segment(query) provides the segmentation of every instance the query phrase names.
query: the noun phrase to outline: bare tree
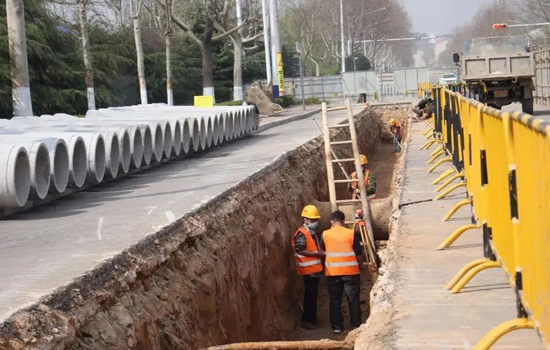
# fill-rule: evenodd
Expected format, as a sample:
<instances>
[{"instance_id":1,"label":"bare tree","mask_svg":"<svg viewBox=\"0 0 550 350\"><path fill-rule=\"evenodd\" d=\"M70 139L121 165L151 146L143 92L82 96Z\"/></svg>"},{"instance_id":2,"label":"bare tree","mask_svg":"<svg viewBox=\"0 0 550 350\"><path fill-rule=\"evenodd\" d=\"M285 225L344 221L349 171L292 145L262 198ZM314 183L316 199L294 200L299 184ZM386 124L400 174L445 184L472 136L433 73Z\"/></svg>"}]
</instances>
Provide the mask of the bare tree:
<instances>
[{"instance_id":1,"label":"bare tree","mask_svg":"<svg viewBox=\"0 0 550 350\"><path fill-rule=\"evenodd\" d=\"M31 116L33 115L31 98L27 56L26 41L24 10L24 5L23 0L7 0L6 3L8 32L9 42L9 49L11 65L12 92L13 106L13 110L14 116Z\"/></svg>"},{"instance_id":2,"label":"bare tree","mask_svg":"<svg viewBox=\"0 0 550 350\"><path fill-rule=\"evenodd\" d=\"M144 61L144 57L142 40L141 31L141 18L142 0L131 0L131 14L133 25L137 58L138 80L139 80L140 94L141 104L148 104L148 100L146 83Z\"/></svg>"},{"instance_id":3,"label":"bare tree","mask_svg":"<svg viewBox=\"0 0 550 350\"><path fill-rule=\"evenodd\" d=\"M166 54L166 72L167 94L167 104L171 106L174 104L173 98L172 79L171 59L171 55L172 35L173 35L172 28L172 23L171 18L172 14L173 6L172 0L166 0L166 25L165 32Z\"/></svg>"},{"instance_id":4,"label":"bare tree","mask_svg":"<svg viewBox=\"0 0 550 350\"><path fill-rule=\"evenodd\" d=\"M88 107L89 110L96 110L95 97L94 85L93 76L93 65L91 56L89 39L88 32L87 7L90 0L77 0L82 43L83 53L84 66L85 70L85 79L87 91Z\"/></svg>"}]
</instances>

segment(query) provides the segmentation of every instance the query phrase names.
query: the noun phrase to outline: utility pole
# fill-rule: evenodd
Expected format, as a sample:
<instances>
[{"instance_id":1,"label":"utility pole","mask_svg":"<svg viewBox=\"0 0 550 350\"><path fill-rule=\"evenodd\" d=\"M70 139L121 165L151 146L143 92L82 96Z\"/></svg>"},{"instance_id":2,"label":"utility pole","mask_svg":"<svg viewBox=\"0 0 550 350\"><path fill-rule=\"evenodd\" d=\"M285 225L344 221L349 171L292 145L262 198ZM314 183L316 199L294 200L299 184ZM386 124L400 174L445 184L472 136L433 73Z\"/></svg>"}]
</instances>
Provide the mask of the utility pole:
<instances>
[{"instance_id":1,"label":"utility pole","mask_svg":"<svg viewBox=\"0 0 550 350\"><path fill-rule=\"evenodd\" d=\"M262 14L264 34L265 57L267 85L269 86L272 81L272 70L270 60L271 60L270 39L270 30L268 14L268 9L267 0L262 0Z\"/></svg>"},{"instance_id":2,"label":"utility pole","mask_svg":"<svg viewBox=\"0 0 550 350\"><path fill-rule=\"evenodd\" d=\"M305 111L305 106L304 77L304 62L303 47L301 43L302 42L296 42L296 50L298 54L299 52L299 59L300 77L301 93L303 110Z\"/></svg>"},{"instance_id":3,"label":"utility pole","mask_svg":"<svg viewBox=\"0 0 550 350\"><path fill-rule=\"evenodd\" d=\"M280 46L278 24L278 17L277 0L270 0L270 13L271 33L272 55L272 65L273 87L273 95L275 98L284 93L284 80L282 66L282 54Z\"/></svg>"},{"instance_id":4,"label":"utility pole","mask_svg":"<svg viewBox=\"0 0 550 350\"><path fill-rule=\"evenodd\" d=\"M33 116L30 88L27 57L25 24L24 11L24 5L23 0L6 0L6 5L9 47L11 66L12 94L13 106L13 112L14 116Z\"/></svg>"},{"instance_id":5,"label":"utility pole","mask_svg":"<svg viewBox=\"0 0 550 350\"><path fill-rule=\"evenodd\" d=\"M346 69L346 65L345 60L346 56L345 49L344 28L344 15L343 4L343 0L340 0L340 21L341 41L341 73L345 73Z\"/></svg>"}]
</instances>

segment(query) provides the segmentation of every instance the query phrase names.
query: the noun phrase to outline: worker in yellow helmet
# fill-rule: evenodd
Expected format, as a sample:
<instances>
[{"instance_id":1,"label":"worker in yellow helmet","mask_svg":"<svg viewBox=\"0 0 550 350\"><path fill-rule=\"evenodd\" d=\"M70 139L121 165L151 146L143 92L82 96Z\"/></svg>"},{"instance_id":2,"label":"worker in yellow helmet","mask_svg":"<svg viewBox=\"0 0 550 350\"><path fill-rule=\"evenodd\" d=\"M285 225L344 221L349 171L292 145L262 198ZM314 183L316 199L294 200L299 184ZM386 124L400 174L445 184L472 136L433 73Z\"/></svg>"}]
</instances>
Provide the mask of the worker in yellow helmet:
<instances>
[{"instance_id":1,"label":"worker in yellow helmet","mask_svg":"<svg viewBox=\"0 0 550 350\"><path fill-rule=\"evenodd\" d=\"M401 123L400 123L393 118L391 118L389 122L389 129L393 136L394 149L394 153L400 153L402 149L401 143L402 137L402 127Z\"/></svg>"},{"instance_id":2,"label":"worker in yellow helmet","mask_svg":"<svg viewBox=\"0 0 550 350\"><path fill-rule=\"evenodd\" d=\"M301 322L303 327L307 329L318 329L317 310L317 302L319 281L323 270L322 260L326 254L320 249L319 240L315 231L321 217L317 208L313 205L308 205L303 208L301 215L303 224L293 235L291 242L295 258L295 268L297 273L303 276L304 284L304 295L303 310Z\"/></svg>"},{"instance_id":3,"label":"worker in yellow helmet","mask_svg":"<svg viewBox=\"0 0 550 350\"><path fill-rule=\"evenodd\" d=\"M376 198L376 187L377 183L375 175L368 169L368 159L365 155L361 154L360 156L360 160L364 175L365 186L367 193L367 199L371 200L372 199ZM348 191L352 192L352 199L357 199L359 196L360 190L359 192L358 182L351 182L348 187ZM353 179L358 179L356 172L353 172L350 177Z\"/></svg>"}]
</instances>

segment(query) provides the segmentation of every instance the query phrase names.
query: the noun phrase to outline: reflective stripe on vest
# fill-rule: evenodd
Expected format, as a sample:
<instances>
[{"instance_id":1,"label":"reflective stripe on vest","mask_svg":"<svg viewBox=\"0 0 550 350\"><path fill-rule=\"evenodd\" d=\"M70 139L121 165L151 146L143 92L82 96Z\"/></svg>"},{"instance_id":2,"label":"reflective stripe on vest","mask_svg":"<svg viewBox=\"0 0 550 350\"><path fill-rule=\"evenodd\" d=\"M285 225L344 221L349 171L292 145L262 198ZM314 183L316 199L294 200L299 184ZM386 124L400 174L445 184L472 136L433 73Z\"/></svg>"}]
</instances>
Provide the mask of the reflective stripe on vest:
<instances>
[{"instance_id":1,"label":"reflective stripe on vest","mask_svg":"<svg viewBox=\"0 0 550 350\"><path fill-rule=\"evenodd\" d=\"M309 252L318 252L318 241L314 240L310 232L304 227L300 227L295 233L292 238L291 243L292 247L294 251L296 272L301 275L308 275L321 272L323 268L321 260L317 257L310 257L302 255L297 253L295 249L295 239L298 233L302 233L306 239L306 246L305 250Z\"/></svg>"},{"instance_id":2,"label":"reflective stripe on vest","mask_svg":"<svg viewBox=\"0 0 550 350\"><path fill-rule=\"evenodd\" d=\"M326 250L325 272L326 276L336 276L355 275L360 273L358 260L353 249L354 235L354 231L343 227L338 226L323 232L323 239Z\"/></svg>"}]
</instances>

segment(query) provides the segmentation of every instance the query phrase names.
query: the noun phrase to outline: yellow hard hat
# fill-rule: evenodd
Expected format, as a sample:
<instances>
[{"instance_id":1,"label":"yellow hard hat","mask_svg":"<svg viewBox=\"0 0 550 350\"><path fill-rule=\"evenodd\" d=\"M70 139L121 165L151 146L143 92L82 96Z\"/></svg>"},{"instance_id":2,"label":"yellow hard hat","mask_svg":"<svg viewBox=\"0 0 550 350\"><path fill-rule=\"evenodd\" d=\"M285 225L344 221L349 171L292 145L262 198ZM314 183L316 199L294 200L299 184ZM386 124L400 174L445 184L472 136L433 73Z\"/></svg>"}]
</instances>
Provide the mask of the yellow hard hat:
<instances>
[{"instance_id":1,"label":"yellow hard hat","mask_svg":"<svg viewBox=\"0 0 550 350\"><path fill-rule=\"evenodd\" d=\"M396 120L393 118L391 118L389 122L389 124L393 126L394 125L396 125Z\"/></svg>"},{"instance_id":2,"label":"yellow hard hat","mask_svg":"<svg viewBox=\"0 0 550 350\"><path fill-rule=\"evenodd\" d=\"M361 154L360 157L360 161L361 165L365 165L368 164L368 159L365 155Z\"/></svg>"},{"instance_id":3,"label":"yellow hard hat","mask_svg":"<svg viewBox=\"0 0 550 350\"><path fill-rule=\"evenodd\" d=\"M313 205L308 205L304 207L302 211L301 216L308 219L320 219L321 217L319 212L317 208Z\"/></svg>"}]
</instances>

